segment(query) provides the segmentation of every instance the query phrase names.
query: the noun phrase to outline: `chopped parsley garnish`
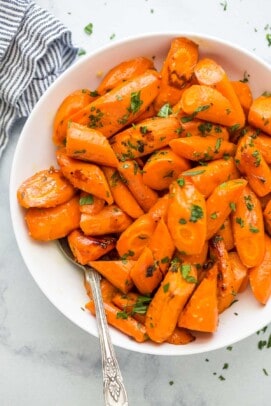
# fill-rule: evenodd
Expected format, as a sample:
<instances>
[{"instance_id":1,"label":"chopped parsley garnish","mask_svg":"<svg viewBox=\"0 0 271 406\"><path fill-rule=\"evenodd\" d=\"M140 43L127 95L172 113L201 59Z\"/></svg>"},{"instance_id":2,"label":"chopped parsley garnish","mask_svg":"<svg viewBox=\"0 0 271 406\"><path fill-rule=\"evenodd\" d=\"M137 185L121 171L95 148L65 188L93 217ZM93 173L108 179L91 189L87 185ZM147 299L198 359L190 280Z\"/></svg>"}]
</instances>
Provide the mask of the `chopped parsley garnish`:
<instances>
[{"instance_id":1,"label":"chopped parsley garnish","mask_svg":"<svg viewBox=\"0 0 271 406\"><path fill-rule=\"evenodd\" d=\"M94 204L94 198L90 193L89 195L81 197L79 200L79 205L90 205Z\"/></svg>"},{"instance_id":2,"label":"chopped parsley garnish","mask_svg":"<svg viewBox=\"0 0 271 406\"><path fill-rule=\"evenodd\" d=\"M125 311L119 311L118 313L117 311L116 318L119 319L127 319L128 317L128 313Z\"/></svg>"},{"instance_id":3,"label":"chopped parsley garnish","mask_svg":"<svg viewBox=\"0 0 271 406\"><path fill-rule=\"evenodd\" d=\"M252 200L250 195L246 195L248 196L244 196L244 200L247 208L250 212L251 211L254 209L254 204L253 206Z\"/></svg>"},{"instance_id":4,"label":"chopped parsley garnish","mask_svg":"<svg viewBox=\"0 0 271 406\"><path fill-rule=\"evenodd\" d=\"M127 260L128 257L130 257L134 256L134 251L130 250L128 250L128 252L123 255L122 254L121 260L123 261Z\"/></svg>"},{"instance_id":5,"label":"chopped parsley garnish","mask_svg":"<svg viewBox=\"0 0 271 406\"><path fill-rule=\"evenodd\" d=\"M188 283L196 283L197 281L195 277L191 275L190 276L191 269L191 265L189 264L182 264L180 268L182 276Z\"/></svg>"},{"instance_id":6,"label":"chopped parsley garnish","mask_svg":"<svg viewBox=\"0 0 271 406\"><path fill-rule=\"evenodd\" d=\"M184 218L180 218L179 221L180 224L186 224L187 222Z\"/></svg>"},{"instance_id":7,"label":"chopped parsley garnish","mask_svg":"<svg viewBox=\"0 0 271 406\"><path fill-rule=\"evenodd\" d=\"M86 50L82 48L79 48L77 55L80 56L85 55L86 54Z\"/></svg>"},{"instance_id":8,"label":"chopped parsley garnish","mask_svg":"<svg viewBox=\"0 0 271 406\"><path fill-rule=\"evenodd\" d=\"M140 91L136 92L132 92L131 94L130 101L130 108L129 106L128 111L134 114L138 112L140 108L143 103L143 100L140 99Z\"/></svg>"},{"instance_id":9,"label":"chopped parsley garnish","mask_svg":"<svg viewBox=\"0 0 271 406\"><path fill-rule=\"evenodd\" d=\"M91 35L93 32L93 23L91 23L87 24L84 28L84 32L88 35Z\"/></svg>"},{"instance_id":10,"label":"chopped parsley garnish","mask_svg":"<svg viewBox=\"0 0 271 406\"><path fill-rule=\"evenodd\" d=\"M167 293L169 289L170 285L168 282L167 284L163 285L163 289L164 293Z\"/></svg>"},{"instance_id":11,"label":"chopped parsley garnish","mask_svg":"<svg viewBox=\"0 0 271 406\"><path fill-rule=\"evenodd\" d=\"M260 230L258 228L251 225L249 227L249 231L253 233L258 233Z\"/></svg>"},{"instance_id":12,"label":"chopped parsley garnish","mask_svg":"<svg viewBox=\"0 0 271 406\"><path fill-rule=\"evenodd\" d=\"M243 222L245 221L241 218L240 217L236 217L235 222L236 220L236 223L240 225L241 228L243 228L245 223Z\"/></svg>"},{"instance_id":13,"label":"chopped parsley garnish","mask_svg":"<svg viewBox=\"0 0 271 406\"><path fill-rule=\"evenodd\" d=\"M172 109L169 103L167 103L163 105L160 109L157 114L158 117L162 117L165 118L169 116L172 112Z\"/></svg>"},{"instance_id":14,"label":"chopped parsley garnish","mask_svg":"<svg viewBox=\"0 0 271 406\"><path fill-rule=\"evenodd\" d=\"M269 33L266 34L266 39L268 43L268 46L271 46L271 34Z\"/></svg>"},{"instance_id":15,"label":"chopped parsley garnish","mask_svg":"<svg viewBox=\"0 0 271 406\"><path fill-rule=\"evenodd\" d=\"M185 184L185 179L184 178L181 178L177 179L177 182L180 187L183 187Z\"/></svg>"},{"instance_id":16,"label":"chopped parsley garnish","mask_svg":"<svg viewBox=\"0 0 271 406\"><path fill-rule=\"evenodd\" d=\"M197 114L210 108L210 105L202 105L195 109L195 110L191 115L182 117L181 120L182 123L186 123L193 120Z\"/></svg>"},{"instance_id":17,"label":"chopped parsley garnish","mask_svg":"<svg viewBox=\"0 0 271 406\"><path fill-rule=\"evenodd\" d=\"M221 146L222 140L222 138L218 138L216 141L215 148L214 152L217 153L218 153Z\"/></svg>"},{"instance_id":18,"label":"chopped parsley garnish","mask_svg":"<svg viewBox=\"0 0 271 406\"><path fill-rule=\"evenodd\" d=\"M191 213L189 221L194 223L198 221L199 219L203 218L204 215L202 207L193 204L191 208Z\"/></svg>"},{"instance_id":19,"label":"chopped parsley garnish","mask_svg":"<svg viewBox=\"0 0 271 406\"><path fill-rule=\"evenodd\" d=\"M230 207L232 211L236 211L236 204L234 202L230 202L229 204L229 208Z\"/></svg>"},{"instance_id":20,"label":"chopped parsley garnish","mask_svg":"<svg viewBox=\"0 0 271 406\"><path fill-rule=\"evenodd\" d=\"M257 167L260 165L261 161L261 156L258 150L255 150L252 154L252 155L255 159L254 165Z\"/></svg>"}]
</instances>

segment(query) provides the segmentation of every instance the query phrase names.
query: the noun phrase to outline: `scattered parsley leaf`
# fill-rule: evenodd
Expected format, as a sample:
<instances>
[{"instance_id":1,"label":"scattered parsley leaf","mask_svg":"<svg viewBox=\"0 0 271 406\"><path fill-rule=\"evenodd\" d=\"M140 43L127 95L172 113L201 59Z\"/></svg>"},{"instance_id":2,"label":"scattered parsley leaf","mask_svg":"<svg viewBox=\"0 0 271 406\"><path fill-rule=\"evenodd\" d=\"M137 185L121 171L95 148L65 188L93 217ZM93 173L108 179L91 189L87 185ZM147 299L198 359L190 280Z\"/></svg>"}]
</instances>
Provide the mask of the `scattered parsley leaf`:
<instances>
[{"instance_id":1,"label":"scattered parsley leaf","mask_svg":"<svg viewBox=\"0 0 271 406\"><path fill-rule=\"evenodd\" d=\"M84 28L84 32L88 35L91 35L93 32L93 23L91 23L87 24Z\"/></svg>"},{"instance_id":2,"label":"scattered parsley leaf","mask_svg":"<svg viewBox=\"0 0 271 406\"><path fill-rule=\"evenodd\" d=\"M81 197L79 200L79 204L80 206L85 205L90 205L94 204L94 199L93 195L89 194L89 195Z\"/></svg>"}]
</instances>

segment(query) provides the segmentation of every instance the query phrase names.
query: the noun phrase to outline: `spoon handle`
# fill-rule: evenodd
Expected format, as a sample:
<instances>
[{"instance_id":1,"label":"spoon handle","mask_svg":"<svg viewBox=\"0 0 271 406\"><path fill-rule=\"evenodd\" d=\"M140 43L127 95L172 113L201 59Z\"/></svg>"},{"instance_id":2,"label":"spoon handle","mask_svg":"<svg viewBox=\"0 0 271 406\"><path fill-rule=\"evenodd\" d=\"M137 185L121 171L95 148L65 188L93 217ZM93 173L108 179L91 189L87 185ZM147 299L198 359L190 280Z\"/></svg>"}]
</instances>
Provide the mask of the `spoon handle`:
<instances>
[{"instance_id":1,"label":"spoon handle","mask_svg":"<svg viewBox=\"0 0 271 406\"><path fill-rule=\"evenodd\" d=\"M88 267L85 267L86 278L91 287L95 306L96 316L101 350L103 370L103 388L105 404L107 406L128 406L128 399L124 384L110 336L101 293L100 282L101 277L95 270Z\"/></svg>"}]
</instances>

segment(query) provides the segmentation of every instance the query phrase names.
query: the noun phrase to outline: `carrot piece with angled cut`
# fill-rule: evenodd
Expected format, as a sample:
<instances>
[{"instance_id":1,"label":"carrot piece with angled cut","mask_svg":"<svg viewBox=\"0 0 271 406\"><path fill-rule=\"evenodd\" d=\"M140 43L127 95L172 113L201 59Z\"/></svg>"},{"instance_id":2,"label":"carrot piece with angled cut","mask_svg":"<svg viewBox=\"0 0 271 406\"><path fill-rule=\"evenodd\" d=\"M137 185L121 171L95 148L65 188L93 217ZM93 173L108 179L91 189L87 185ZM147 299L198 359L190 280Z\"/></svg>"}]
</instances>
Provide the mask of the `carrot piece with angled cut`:
<instances>
[{"instance_id":1,"label":"carrot piece with angled cut","mask_svg":"<svg viewBox=\"0 0 271 406\"><path fill-rule=\"evenodd\" d=\"M154 64L152 60L148 58L144 57L138 57L121 62L110 69L107 73L103 78L97 89L98 94L102 95L106 93L122 83L135 77L143 73L148 69L154 69Z\"/></svg>"},{"instance_id":2,"label":"carrot piece with angled cut","mask_svg":"<svg viewBox=\"0 0 271 406\"><path fill-rule=\"evenodd\" d=\"M143 180L143 176L140 170L139 166L136 161L132 160L128 160L130 161L121 162L118 167L118 170L121 175L126 181L128 187L135 198L145 213L154 205L158 199L158 196L157 192L153 190L145 184Z\"/></svg>"},{"instance_id":3,"label":"carrot piece with angled cut","mask_svg":"<svg viewBox=\"0 0 271 406\"><path fill-rule=\"evenodd\" d=\"M110 145L108 140L99 130L90 128L76 123L70 123L67 129L66 144L66 154L71 157L77 159L94 162L94 163L108 166L117 167L118 165L118 161L115 154Z\"/></svg>"},{"instance_id":4,"label":"carrot piece with angled cut","mask_svg":"<svg viewBox=\"0 0 271 406\"><path fill-rule=\"evenodd\" d=\"M194 68L198 60L198 44L188 38L178 37L171 40L170 48L162 66L161 75L161 85L159 93L155 100L155 107L157 111L166 103L173 105L180 99L183 90L190 82L192 78Z\"/></svg>"},{"instance_id":5,"label":"carrot piece with angled cut","mask_svg":"<svg viewBox=\"0 0 271 406\"><path fill-rule=\"evenodd\" d=\"M159 266L155 261L153 254L149 247L145 247L137 260L131 269L130 275L134 284L139 292L143 295L151 294L157 287L160 283L163 277L163 274Z\"/></svg>"},{"instance_id":6,"label":"carrot piece with angled cut","mask_svg":"<svg viewBox=\"0 0 271 406\"><path fill-rule=\"evenodd\" d=\"M217 286L217 267L215 264L208 272L207 276L203 279L192 295L190 299L180 315L178 323L179 326L192 330L214 333L217 330L218 320Z\"/></svg>"},{"instance_id":7,"label":"carrot piece with angled cut","mask_svg":"<svg viewBox=\"0 0 271 406\"><path fill-rule=\"evenodd\" d=\"M133 292L128 292L126 295L120 292L116 292L112 299L112 303L114 304L128 315L132 317L141 323L145 325L145 315L148 305L152 298L148 296L142 296L137 293Z\"/></svg>"},{"instance_id":8,"label":"carrot piece with angled cut","mask_svg":"<svg viewBox=\"0 0 271 406\"><path fill-rule=\"evenodd\" d=\"M208 198L206 202L207 230L207 239L209 239L215 235L223 224L228 216L235 207L238 198L247 184L247 180L241 178L224 182L216 187L212 193Z\"/></svg>"},{"instance_id":9,"label":"carrot piece with angled cut","mask_svg":"<svg viewBox=\"0 0 271 406\"><path fill-rule=\"evenodd\" d=\"M156 292L148 308L146 315L146 327L147 333L152 340L158 343L166 341L173 333L177 325L179 315L193 291L197 280L196 276L197 274L195 267L189 264L185 264L175 263L169 270L166 275L160 286Z\"/></svg>"},{"instance_id":10,"label":"carrot piece with angled cut","mask_svg":"<svg viewBox=\"0 0 271 406\"><path fill-rule=\"evenodd\" d=\"M245 117L244 112L238 97L232 84L222 66L212 59L208 58L201 58L195 67L194 73L197 80L200 85L212 86L218 90L222 95L228 99L233 109L236 114L238 124L243 127L245 123Z\"/></svg>"},{"instance_id":11,"label":"carrot piece with angled cut","mask_svg":"<svg viewBox=\"0 0 271 406\"><path fill-rule=\"evenodd\" d=\"M99 212L104 208L105 204L105 200L93 195L83 191L81 191L79 200L80 210L81 213L93 214L93 215L98 213Z\"/></svg>"},{"instance_id":12,"label":"carrot piece with angled cut","mask_svg":"<svg viewBox=\"0 0 271 406\"><path fill-rule=\"evenodd\" d=\"M155 229L157 223L150 214L144 214L137 219L128 227L122 233L118 239L116 246L118 252L121 257L128 256L133 258L131 259L137 260L144 248L148 243L149 240Z\"/></svg>"},{"instance_id":13,"label":"carrot piece with angled cut","mask_svg":"<svg viewBox=\"0 0 271 406\"><path fill-rule=\"evenodd\" d=\"M235 126L242 126L238 115L227 98L214 88L204 85L193 85L183 91L181 99L181 106L183 110L188 116L188 118L184 117L180 120L184 122L191 119L198 118L206 121L223 125L230 127Z\"/></svg>"},{"instance_id":14,"label":"carrot piece with angled cut","mask_svg":"<svg viewBox=\"0 0 271 406\"><path fill-rule=\"evenodd\" d=\"M30 208L26 210L25 218L29 233L32 238L42 241L49 241L65 237L73 230L79 228L80 214L78 196L75 196L67 202L51 208Z\"/></svg>"},{"instance_id":15,"label":"carrot piece with angled cut","mask_svg":"<svg viewBox=\"0 0 271 406\"><path fill-rule=\"evenodd\" d=\"M232 214L232 223L235 246L242 263L249 268L251 267L258 266L262 261L265 254L265 235L263 217L262 209L259 200L253 191L247 186L246 186L237 200L235 209Z\"/></svg>"},{"instance_id":16,"label":"carrot piece with angled cut","mask_svg":"<svg viewBox=\"0 0 271 406\"><path fill-rule=\"evenodd\" d=\"M42 170L25 180L20 186L17 191L17 198L20 205L25 208L34 207L45 208L54 207L60 204L64 203L72 198L76 192L74 188L71 184L63 175L60 171L53 168L46 170Z\"/></svg>"},{"instance_id":17,"label":"carrot piece with angled cut","mask_svg":"<svg viewBox=\"0 0 271 406\"><path fill-rule=\"evenodd\" d=\"M248 113L248 120L249 124L255 127L260 129L271 136L271 94L268 92L266 92L254 99Z\"/></svg>"},{"instance_id":18,"label":"carrot piece with angled cut","mask_svg":"<svg viewBox=\"0 0 271 406\"><path fill-rule=\"evenodd\" d=\"M115 247L116 239L112 237L108 236L104 236L99 238L85 235L83 233L80 229L71 232L68 236L68 242L72 252L77 261L81 264L85 265L89 263L87 262L96 260L110 251Z\"/></svg>"},{"instance_id":19,"label":"carrot piece with angled cut","mask_svg":"<svg viewBox=\"0 0 271 406\"><path fill-rule=\"evenodd\" d=\"M252 92L248 83L243 81L231 81L231 83L237 96L246 116L247 116L250 108L252 104L253 100Z\"/></svg>"},{"instance_id":20,"label":"carrot piece with angled cut","mask_svg":"<svg viewBox=\"0 0 271 406\"><path fill-rule=\"evenodd\" d=\"M120 233L132 224L132 219L116 205L110 205L105 207L96 214L81 213L80 226L82 230L86 235L90 235L95 236L114 233Z\"/></svg>"},{"instance_id":21,"label":"carrot piece with angled cut","mask_svg":"<svg viewBox=\"0 0 271 406\"><path fill-rule=\"evenodd\" d=\"M183 252L187 255L198 254L202 251L206 238L206 206L204 197L195 187L192 183L187 180L181 183L177 180L172 183L170 189L170 201L167 216L167 225L172 238L175 245L178 250Z\"/></svg>"},{"instance_id":22,"label":"carrot piece with angled cut","mask_svg":"<svg viewBox=\"0 0 271 406\"><path fill-rule=\"evenodd\" d=\"M237 293L244 291L246 289L248 281L248 269L242 262L237 252L236 251L232 251L228 253L228 255L231 267L234 277L234 291Z\"/></svg>"},{"instance_id":23,"label":"carrot piece with angled cut","mask_svg":"<svg viewBox=\"0 0 271 406\"><path fill-rule=\"evenodd\" d=\"M123 293L127 293L133 288L133 283L130 274L132 268L135 262L133 260L119 261L107 261L97 260L95 261L88 261L88 265L93 268L98 272Z\"/></svg>"},{"instance_id":24,"label":"carrot piece with angled cut","mask_svg":"<svg viewBox=\"0 0 271 406\"><path fill-rule=\"evenodd\" d=\"M109 167L102 167L103 171L106 177L108 183L110 187L112 195L116 204L126 213L133 218L137 218L144 214L144 212L131 192L124 182L117 170Z\"/></svg>"},{"instance_id":25,"label":"carrot piece with angled cut","mask_svg":"<svg viewBox=\"0 0 271 406\"><path fill-rule=\"evenodd\" d=\"M172 181L177 179L180 173L190 168L191 166L188 160L179 156L173 152L170 148L166 147L159 150L153 153L149 158L143 168L143 180L145 184L153 189L158 190L163 190L168 188Z\"/></svg>"},{"instance_id":26,"label":"carrot piece with angled cut","mask_svg":"<svg viewBox=\"0 0 271 406\"><path fill-rule=\"evenodd\" d=\"M174 330L172 334L168 338L166 341L168 343L175 345L184 345L189 343L195 340L195 338L189 330L182 328L181 328L177 326Z\"/></svg>"},{"instance_id":27,"label":"carrot piece with angled cut","mask_svg":"<svg viewBox=\"0 0 271 406\"><path fill-rule=\"evenodd\" d=\"M216 234L222 238L225 244L227 251L231 251L235 246L235 242L233 232L232 222L229 216L224 222ZM234 208L235 208L234 204L233 207Z\"/></svg>"},{"instance_id":28,"label":"carrot piece with angled cut","mask_svg":"<svg viewBox=\"0 0 271 406\"><path fill-rule=\"evenodd\" d=\"M208 243L206 240L205 242L202 249L202 250L199 254L189 255L185 255L183 252L177 251L175 255L180 261L181 262L189 263L195 266L197 269L198 270L202 269L202 267L205 263L207 259L208 251L209 248Z\"/></svg>"},{"instance_id":29,"label":"carrot piece with angled cut","mask_svg":"<svg viewBox=\"0 0 271 406\"><path fill-rule=\"evenodd\" d=\"M159 221L162 217L164 220L166 219L169 202L169 195L167 194L165 194L157 200L157 201L150 209L148 213L154 221Z\"/></svg>"},{"instance_id":30,"label":"carrot piece with angled cut","mask_svg":"<svg viewBox=\"0 0 271 406\"><path fill-rule=\"evenodd\" d=\"M265 255L263 260L261 264L257 266L250 269L249 272L249 280L252 291L254 296L261 304L265 305L268 301L270 297L271 293L271 265L270 267L271 261L271 241L270 237L266 235L265 237L266 239L265 243L266 247Z\"/></svg>"},{"instance_id":31,"label":"carrot piece with angled cut","mask_svg":"<svg viewBox=\"0 0 271 406\"><path fill-rule=\"evenodd\" d=\"M88 162L84 162L67 156L67 154L61 149L56 152L57 161L63 174L70 182L73 186L79 189L94 195L105 200L109 204L113 204L113 198L110 189L103 172L99 166Z\"/></svg>"},{"instance_id":32,"label":"carrot piece with angled cut","mask_svg":"<svg viewBox=\"0 0 271 406\"><path fill-rule=\"evenodd\" d=\"M184 122L181 120L181 126L179 132L182 137L199 136L203 137L207 136L213 136L217 138L221 138L226 141L229 141L230 134L227 128L218 124L216 124L197 119L188 120L187 122L184 117Z\"/></svg>"}]
</instances>

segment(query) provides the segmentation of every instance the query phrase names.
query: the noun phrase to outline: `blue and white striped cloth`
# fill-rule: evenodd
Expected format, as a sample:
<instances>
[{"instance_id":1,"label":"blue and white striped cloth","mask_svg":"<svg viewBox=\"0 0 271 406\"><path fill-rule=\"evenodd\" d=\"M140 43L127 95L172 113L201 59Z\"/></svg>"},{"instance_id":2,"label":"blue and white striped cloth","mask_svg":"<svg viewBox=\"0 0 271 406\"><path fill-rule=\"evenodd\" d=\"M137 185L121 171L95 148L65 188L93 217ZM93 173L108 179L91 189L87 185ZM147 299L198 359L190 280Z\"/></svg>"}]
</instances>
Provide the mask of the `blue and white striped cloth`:
<instances>
[{"instance_id":1,"label":"blue and white striped cloth","mask_svg":"<svg viewBox=\"0 0 271 406\"><path fill-rule=\"evenodd\" d=\"M70 31L59 21L47 11L39 7L31 0L0 0L0 157L8 141L9 134L16 119L23 117L27 117L40 97L52 82L73 62L76 57L78 49L73 46Z\"/></svg>"}]
</instances>

